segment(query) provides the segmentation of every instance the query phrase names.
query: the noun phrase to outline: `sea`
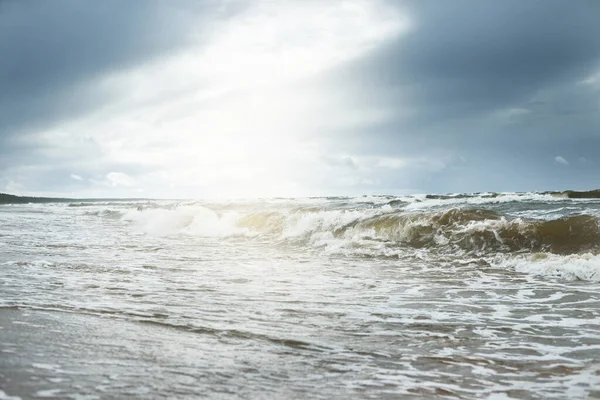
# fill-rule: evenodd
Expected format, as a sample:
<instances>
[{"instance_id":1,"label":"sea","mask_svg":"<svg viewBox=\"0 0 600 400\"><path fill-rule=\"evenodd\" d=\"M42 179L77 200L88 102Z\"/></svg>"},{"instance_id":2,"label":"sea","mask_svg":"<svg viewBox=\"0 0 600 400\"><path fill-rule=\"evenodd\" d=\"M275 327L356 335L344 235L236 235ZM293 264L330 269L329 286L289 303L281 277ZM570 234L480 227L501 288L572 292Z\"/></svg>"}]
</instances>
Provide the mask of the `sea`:
<instances>
[{"instance_id":1,"label":"sea","mask_svg":"<svg viewBox=\"0 0 600 400\"><path fill-rule=\"evenodd\" d=\"M0 399L55 398L59 399L192 398L245 399L568 399L600 398L600 198L579 199L544 193L480 193L474 194L253 199L249 200L106 200L0 205Z\"/></svg>"}]
</instances>

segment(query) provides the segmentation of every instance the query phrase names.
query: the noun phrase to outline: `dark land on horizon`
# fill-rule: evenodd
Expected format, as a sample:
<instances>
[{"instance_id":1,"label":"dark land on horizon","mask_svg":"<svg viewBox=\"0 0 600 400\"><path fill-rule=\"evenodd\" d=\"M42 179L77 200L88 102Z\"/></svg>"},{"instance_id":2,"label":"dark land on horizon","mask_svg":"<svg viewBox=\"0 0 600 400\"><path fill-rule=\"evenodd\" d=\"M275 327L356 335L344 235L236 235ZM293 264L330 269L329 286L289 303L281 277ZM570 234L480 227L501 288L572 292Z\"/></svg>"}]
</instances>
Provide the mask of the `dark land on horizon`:
<instances>
[{"instance_id":1,"label":"dark land on horizon","mask_svg":"<svg viewBox=\"0 0 600 400\"><path fill-rule=\"evenodd\" d=\"M83 202L106 201L121 201L126 200L130 201L141 200L150 200L143 198L74 198L42 197L22 196L18 196L4 193L0 193L0 204L18 204L41 203L60 203Z\"/></svg>"}]
</instances>

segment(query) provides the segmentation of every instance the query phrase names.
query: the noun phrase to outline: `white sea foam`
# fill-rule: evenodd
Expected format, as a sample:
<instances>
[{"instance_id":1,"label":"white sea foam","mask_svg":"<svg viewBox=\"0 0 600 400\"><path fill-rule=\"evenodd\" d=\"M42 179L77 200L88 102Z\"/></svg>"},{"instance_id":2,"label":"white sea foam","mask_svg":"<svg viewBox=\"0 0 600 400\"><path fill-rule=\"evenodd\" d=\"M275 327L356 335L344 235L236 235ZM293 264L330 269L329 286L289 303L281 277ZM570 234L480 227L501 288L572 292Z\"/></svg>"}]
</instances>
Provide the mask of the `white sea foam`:
<instances>
[{"instance_id":1,"label":"white sea foam","mask_svg":"<svg viewBox=\"0 0 600 400\"><path fill-rule=\"evenodd\" d=\"M237 227L235 223L238 218L237 213L233 212L224 213L220 215L208 208L195 205L186 205L168 209L157 208L151 209L142 209L130 210L124 214L123 219L127 221L132 221L138 228L147 233L156 236L165 236L180 233L186 233L206 237L216 236L217 237L240 235L248 234L248 230L243 228Z\"/></svg>"},{"instance_id":2,"label":"white sea foam","mask_svg":"<svg viewBox=\"0 0 600 400\"><path fill-rule=\"evenodd\" d=\"M529 255L511 256L507 256L492 262L493 265L505 268L512 268L516 271L540 276L553 277L570 280L579 280L596 282L600 282L600 255L588 253L584 254L561 255L546 253L535 253Z\"/></svg>"},{"instance_id":3,"label":"white sea foam","mask_svg":"<svg viewBox=\"0 0 600 400\"><path fill-rule=\"evenodd\" d=\"M0 390L0 400L21 400L21 397L15 396L11 396L9 395L1 389Z\"/></svg>"},{"instance_id":4,"label":"white sea foam","mask_svg":"<svg viewBox=\"0 0 600 400\"><path fill-rule=\"evenodd\" d=\"M63 389L46 389L48 390L43 390L37 391L35 395L38 397L45 398L56 398L62 390Z\"/></svg>"}]
</instances>

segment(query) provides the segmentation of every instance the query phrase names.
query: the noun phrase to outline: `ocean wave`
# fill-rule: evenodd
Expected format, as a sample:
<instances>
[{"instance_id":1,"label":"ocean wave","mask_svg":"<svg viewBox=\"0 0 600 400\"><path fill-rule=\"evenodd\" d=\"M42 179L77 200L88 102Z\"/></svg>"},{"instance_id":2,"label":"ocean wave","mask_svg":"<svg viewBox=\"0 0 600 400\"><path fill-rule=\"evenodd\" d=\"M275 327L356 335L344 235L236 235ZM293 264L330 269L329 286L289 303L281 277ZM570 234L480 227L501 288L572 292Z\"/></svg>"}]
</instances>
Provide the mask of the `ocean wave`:
<instances>
[{"instance_id":1,"label":"ocean wave","mask_svg":"<svg viewBox=\"0 0 600 400\"><path fill-rule=\"evenodd\" d=\"M102 209L104 210L92 211L88 211L84 212L84 215L95 216L105 217L112 218L118 218L122 216L123 216L124 212L120 210L108 209Z\"/></svg>"},{"instance_id":2,"label":"ocean wave","mask_svg":"<svg viewBox=\"0 0 600 400\"><path fill-rule=\"evenodd\" d=\"M303 208L251 211L232 211L218 212L207 207L186 205L170 209L155 208L130 210L123 215L123 219L131 222L147 233L157 235L185 234L218 237L239 236L256 237L326 248L363 247L385 249L388 254L390 247L429 248L447 252L459 251L480 254L499 252L549 252L559 254L572 254L598 250L600 246L599 218L591 215L579 215L548 219L509 218L498 211L487 209L468 209L454 208L437 211L422 211L418 212L390 207L358 209L326 210L315 208Z\"/></svg>"},{"instance_id":3,"label":"ocean wave","mask_svg":"<svg viewBox=\"0 0 600 400\"><path fill-rule=\"evenodd\" d=\"M462 193L441 195L430 194L406 197L401 199L409 203L404 208L408 210L426 210L434 208L460 207L463 206L480 206L515 203L534 203L555 204L574 201L572 199L560 196L555 196L549 193L540 193L530 192L526 193L508 192L503 193L478 193L466 194Z\"/></svg>"},{"instance_id":4,"label":"ocean wave","mask_svg":"<svg viewBox=\"0 0 600 400\"><path fill-rule=\"evenodd\" d=\"M578 280L594 282L600 282L600 255L589 253L580 254L562 255L547 253L535 253L531 254L507 257L491 263L492 265L504 268L511 268L519 272L546 277L552 277L570 280Z\"/></svg>"},{"instance_id":5,"label":"ocean wave","mask_svg":"<svg viewBox=\"0 0 600 400\"><path fill-rule=\"evenodd\" d=\"M140 229L149 234L157 236L165 236L174 234L183 233L207 237L220 237L246 235L250 234L249 230L241 226L237 226L236 223L239 219L238 213L232 211L220 214L206 207L195 205L184 205L172 209L158 208L144 208L140 207L126 212L122 218L133 223Z\"/></svg>"},{"instance_id":6,"label":"ocean wave","mask_svg":"<svg viewBox=\"0 0 600 400\"><path fill-rule=\"evenodd\" d=\"M594 189L596 190L582 191L568 190L560 192L545 192L555 197L569 198L572 199L600 199L600 189Z\"/></svg>"}]
</instances>

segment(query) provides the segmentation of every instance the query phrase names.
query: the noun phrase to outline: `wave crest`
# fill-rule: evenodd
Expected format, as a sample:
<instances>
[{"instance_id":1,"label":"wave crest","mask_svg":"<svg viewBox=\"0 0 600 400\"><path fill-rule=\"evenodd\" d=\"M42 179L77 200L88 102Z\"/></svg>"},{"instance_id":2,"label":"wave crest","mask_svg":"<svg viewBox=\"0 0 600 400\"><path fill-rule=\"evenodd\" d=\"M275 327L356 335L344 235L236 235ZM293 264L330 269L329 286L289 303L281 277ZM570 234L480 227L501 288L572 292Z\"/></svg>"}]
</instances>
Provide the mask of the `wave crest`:
<instances>
[{"instance_id":1,"label":"wave crest","mask_svg":"<svg viewBox=\"0 0 600 400\"><path fill-rule=\"evenodd\" d=\"M523 273L528 273L534 275L559 278L570 280L576 280L596 282L600 282L600 255L596 255L589 253L565 255L561 255L544 253L534 253L527 255L521 255L508 258L504 258L497 261L492 261L492 265L503 268L510 268Z\"/></svg>"},{"instance_id":2,"label":"wave crest","mask_svg":"<svg viewBox=\"0 0 600 400\"><path fill-rule=\"evenodd\" d=\"M229 211L219 213L207 207L186 205L170 209L138 209L126 213L123 218L133 222L148 233L160 235L179 233L216 237L239 236L259 237L271 239L275 242L284 241L316 247L386 247L434 248L440 251L463 251L481 254L496 252L548 252L562 254L570 254L598 250L600 246L599 218L589 215L580 215L549 220L508 218L497 211L485 209L465 209L455 208L441 211L409 212L388 207L356 210L321 210L313 208L243 212Z\"/></svg>"}]
</instances>

